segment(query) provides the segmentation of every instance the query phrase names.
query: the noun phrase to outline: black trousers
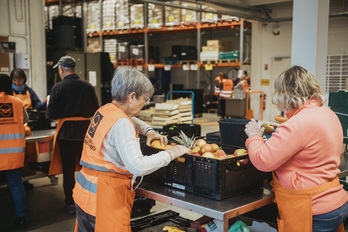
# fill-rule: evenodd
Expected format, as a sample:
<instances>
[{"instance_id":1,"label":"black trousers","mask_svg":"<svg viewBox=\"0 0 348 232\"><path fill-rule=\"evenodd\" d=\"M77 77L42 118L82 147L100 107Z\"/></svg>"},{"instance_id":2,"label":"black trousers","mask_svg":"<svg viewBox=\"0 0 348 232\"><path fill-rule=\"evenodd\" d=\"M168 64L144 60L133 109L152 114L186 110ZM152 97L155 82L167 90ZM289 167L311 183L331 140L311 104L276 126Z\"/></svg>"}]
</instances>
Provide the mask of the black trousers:
<instances>
[{"instance_id":1,"label":"black trousers","mask_svg":"<svg viewBox=\"0 0 348 232\"><path fill-rule=\"evenodd\" d=\"M68 205L73 205L74 203L72 195L72 191L74 187L75 183L75 170L76 162L79 162L81 157L83 146L83 141L75 140L64 140L58 139L58 142L60 150L62 164L63 176L63 187L65 195L65 204Z\"/></svg>"}]
</instances>

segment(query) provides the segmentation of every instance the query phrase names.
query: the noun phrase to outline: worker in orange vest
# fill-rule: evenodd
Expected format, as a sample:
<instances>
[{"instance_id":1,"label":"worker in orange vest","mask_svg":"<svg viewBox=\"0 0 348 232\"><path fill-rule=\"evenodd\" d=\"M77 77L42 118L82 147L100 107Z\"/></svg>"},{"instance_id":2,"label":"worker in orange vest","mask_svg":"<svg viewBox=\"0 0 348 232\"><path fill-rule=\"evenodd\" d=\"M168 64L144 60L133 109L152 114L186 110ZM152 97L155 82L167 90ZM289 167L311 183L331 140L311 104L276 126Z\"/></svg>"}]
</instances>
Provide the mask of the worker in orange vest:
<instances>
[{"instance_id":1,"label":"worker in orange vest","mask_svg":"<svg viewBox=\"0 0 348 232\"><path fill-rule=\"evenodd\" d=\"M0 172L5 174L7 185L12 195L15 208L16 219L15 224L18 229L26 229L27 225L26 224L25 212L26 208L26 199L25 192L22 180L22 169L24 165L25 151L25 132L23 124L27 122L29 118L22 101L16 97L10 96L11 92L11 80L9 76L5 74L0 74L0 153L1 157L0 168Z\"/></svg>"},{"instance_id":2,"label":"worker in orange vest","mask_svg":"<svg viewBox=\"0 0 348 232\"><path fill-rule=\"evenodd\" d=\"M223 79L224 74L225 73L221 72L220 71L219 76L217 76L214 80L214 95L218 97L219 99L220 91L220 86Z\"/></svg>"},{"instance_id":3,"label":"worker in orange vest","mask_svg":"<svg viewBox=\"0 0 348 232\"><path fill-rule=\"evenodd\" d=\"M246 80L248 85L250 86L250 78L247 73L248 72L244 70L245 80Z\"/></svg>"},{"instance_id":4,"label":"worker in orange vest","mask_svg":"<svg viewBox=\"0 0 348 232\"><path fill-rule=\"evenodd\" d=\"M216 96L218 102L217 109L217 114L220 115L221 115L221 111L220 98L220 91L221 83L223 79L223 77L225 74L224 72L220 72L218 76L214 79L214 96Z\"/></svg>"},{"instance_id":5,"label":"worker in orange vest","mask_svg":"<svg viewBox=\"0 0 348 232\"><path fill-rule=\"evenodd\" d=\"M242 70L241 70L240 69L238 73L239 81L235 87L235 89L240 89L245 91L245 92L249 90L249 85L247 79L246 81L247 74L246 76L247 72ZM250 81L250 78L249 79Z\"/></svg>"},{"instance_id":6,"label":"worker in orange vest","mask_svg":"<svg viewBox=\"0 0 348 232\"><path fill-rule=\"evenodd\" d=\"M99 108L92 119L86 134L80 163L82 168L78 175L73 194L76 207L77 222L75 226L75 231L94 231L98 232L111 231L131 232L130 219L136 188L141 182L142 178L135 184L136 176L141 177L151 173L167 165L174 159L191 151L187 147L178 145L149 156L144 156L140 148L139 133L147 137L147 145L150 145L151 141L158 139L163 146L167 143L167 138L157 133L147 124L136 117L152 96L154 89L150 81L144 74L133 68L126 67L116 69L111 85L112 102Z\"/></svg>"},{"instance_id":7,"label":"worker in orange vest","mask_svg":"<svg viewBox=\"0 0 348 232\"><path fill-rule=\"evenodd\" d=\"M229 77L225 74L223 76L223 80L221 81L220 88L219 102L220 114L223 118L225 115L225 99L227 98L231 98L232 96L233 85L233 81L227 78Z\"/></svg>"}]
</instances>

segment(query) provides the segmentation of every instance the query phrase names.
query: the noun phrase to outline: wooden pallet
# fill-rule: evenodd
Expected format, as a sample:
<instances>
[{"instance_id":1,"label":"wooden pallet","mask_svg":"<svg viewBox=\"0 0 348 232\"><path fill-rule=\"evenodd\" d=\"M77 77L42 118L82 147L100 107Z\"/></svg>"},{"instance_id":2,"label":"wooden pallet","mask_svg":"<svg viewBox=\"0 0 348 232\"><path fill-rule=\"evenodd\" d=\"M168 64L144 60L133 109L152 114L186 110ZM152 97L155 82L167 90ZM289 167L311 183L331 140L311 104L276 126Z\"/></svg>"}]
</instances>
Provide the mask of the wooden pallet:
<instances>
[{"instance_id":1,"label":"wooden pallet","mask_svg":"<svg viewBox=\"0 0 348 232\"><path fill-rule=\"evenodd\" d=\"M240 61L237 59L221 59L220 58L219 63L237 63Z\"/></svg>"},{"instance_id":2,"label":"wooden pallet","mask_svg":"<svg viewBox=\"0 0 348 232\"><path fill-rule=\"evenodd\" d=\"M127 59L117 59L116 62L117 65L121 66L125 65L129 65L129 60Z\"/></svg>"},{"instance_id":3,"label":"wooden pallet","mask_svg":"<svg viewBox=\"0 0 348 232\"><path fill-rule=\"evenodd\" d=\"M218 64L219 62L219 60L205 60L200 62L203 64Z\"/></svg>"},{"instance_id":4,"label":"wooden pallet","mask_svg":"<svg viewBox=\"0 0 348 232\"><path fill-rule=\"evenodd\" d=\"M145 61L144 63L144 59L129 59L129 63L131 66L144 65Z\"/></svg>"},{"instance_id":5,"label":"wooden pallet","mask_svg":"<svg viewBox=\"0 0 348 232\"><path fill-rule=\"evenodd\" d=\"M182 60L181 59L180 64L186 65L189 64L190 65L191 64L195 64L198 62L195 60Z\"/></svg>"}]
</instances>

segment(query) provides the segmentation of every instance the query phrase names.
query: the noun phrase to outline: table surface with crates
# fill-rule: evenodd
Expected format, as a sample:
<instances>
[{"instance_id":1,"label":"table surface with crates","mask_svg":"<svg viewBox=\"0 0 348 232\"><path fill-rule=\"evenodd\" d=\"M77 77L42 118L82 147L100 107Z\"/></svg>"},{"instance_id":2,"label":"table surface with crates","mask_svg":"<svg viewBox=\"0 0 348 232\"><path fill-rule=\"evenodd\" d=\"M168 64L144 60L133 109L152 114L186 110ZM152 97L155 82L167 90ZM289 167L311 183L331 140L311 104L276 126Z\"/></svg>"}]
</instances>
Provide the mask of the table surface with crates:
<instances>
[{"instance_id":1,"label":"table surface with crates","mask_svg":"<svg viewBox=\"0 0 348 232\"><path fill-rule=\"evenodd\" d=\"M195 212L215 219L215 224L216 222L218 232L227 232L229 228L229 219L254 210L272 203L274 199L274 195L271 188L269 181L266 180L264 186L261 188L246 192L220 201L218 200L211 199L181 190L170 187L143 181L137 191L137 194L149 198L171 205L187 210ZM341 172L338 175L342 182L348 182L341 179L348 176L348 153L344 152L341 157L341 164L339 168Z\"/></svg>"}]
</instances>

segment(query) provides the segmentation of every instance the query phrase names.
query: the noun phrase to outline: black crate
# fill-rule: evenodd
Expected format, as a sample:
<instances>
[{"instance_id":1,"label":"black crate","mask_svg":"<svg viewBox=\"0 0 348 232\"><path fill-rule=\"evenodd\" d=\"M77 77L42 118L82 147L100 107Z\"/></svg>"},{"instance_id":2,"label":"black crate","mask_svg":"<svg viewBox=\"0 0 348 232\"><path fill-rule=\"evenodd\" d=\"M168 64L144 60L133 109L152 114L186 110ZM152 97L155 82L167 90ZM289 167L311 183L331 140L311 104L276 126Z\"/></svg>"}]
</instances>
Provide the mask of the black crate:
<instances>
[{"instance_id":1,"label":"black crate","mask_svg":"<svg viewBox=\"0 0 348 232\"><path fill-rule=\"evenodd\" d=\"M209 133L206 134L206 142L209 143L216 143L220 144L221 143L220 138L220 133L218 130L217 132L213 132Z\"/></svg>"},{"instance_id":2,"label":"black crate","mask_svg":"<svg viewBox=\"0 0 348 232\"><path fill-rule=\"evenodd\" d=\"M189 46L173 45L172 48L172 57L178 60L197 60L197 50L195 46Z\"/></svg>"},{"instance_id":3,"label":"black crate","mask_svg":"<svg viewBox=\"0 0 348 232\"><path fill-rule=\"evenodd\" d=\"M148 175L144 176L144 180L154 183L162 185L164 185L167 177L167 167L163 167L152 173ZM144 156L145 155L151 155L159 152L162 150L155 148L151 147L146 145L146 141L140 143L141 150Z\"/></svg>"},{"instance_id":4,"label":"black crate","mask_svg":"<svg viewBox=\"0 0 348 232\"><path fill-rule=\"evenodd\" d=\"M237 164L237 160L248 159L248 156L244 156L229 158L221 160L195 156L194 165L194 172L193 177L194 181L193 188L194 188L193 193L217 200L221 200L240 194L244 192L262 187L264 182L264 173L255 168L250 161L246 165L240 166ZM228 154L232 154L237 147L226 146L222 145L222 149Z\"/></svg>"},{"instance_id":5,"label":"black crate","mask_svg":"<svg viewBox=\"0 0 348 232\"><path fill-rule=\"evenodd\" d=\"M174 160L167 166L167 174L165 182L165 186L166 185L173 187L190 192L193 192L193 170L194 166L193 161L195 156L186 154L185 153L182 157L186 160L183 162L181 162Z\"/></svg>"},{"instance_id":6,"label":"black crate","mask_svg":"<svg viewBox=\"0 0 348 232\"><path fill-rule=\"evenodd\" d=\"M143 177L147 180L153 183L170 186L179 189L217 200L222 200L227 198L250 190L257 189L263 186L265 176L264 173L255 168L250 161L245 165L241 166L237 164L237 160L248 159L248 156L233 157L221 160L220 159L208 158L184 154L185 161L183 162L173 161L166 167L160 169L154 173ZM150 147L149 147L144 143L142 143L142 150L144 155L149 155L157 153L162 150ZM239 147L224 145L219 146L228 154L233 154Z\"/></svg>"},{"instance_id":7,"label":"black crate","mask_svg":"<svg viewBox=\"0 0 348 232\"><path fill-rule=\"evenodd\" d=\"M168 137L168 139L172 139L173 136L178 136L180 131L182 130L188 137L193 137L191 136L200 137L201 135L201 126L197 124L171 124L163 126L163 131Z\"/></svg>"},{"instance_id":8,"label":"black crate","mask_svg":"<svg viewBox=\"0 0 348 232\"><path fill-rule=\"evenodd\" d=\"M237 119L225 119L217 121L219 122L220 135L221 139L221 144L222 144L241 147L245 147L245 141L246 141L248 137L245 132L244 130L246 124L251 120Z\"/></svg>"},{"instance_id":9,"label":"black crate","mask_svg":"<svg viewBox=\"0 0 348 232\"><path fill-rule=\"evenodd\" d=\"M144 176L144 179L147 181L158 184L171 186L180 189L185 190L191 192L193 191L193 180L192 176L193 170L193 160L194 156L186 154L182 156L186 161L181 162L174 160L167 166L160 169L148 175ZM146 145L146 142L141 142L141 149L144 155L152 155L163 150L151 147Z\"/></svg>"}]
</instances>

